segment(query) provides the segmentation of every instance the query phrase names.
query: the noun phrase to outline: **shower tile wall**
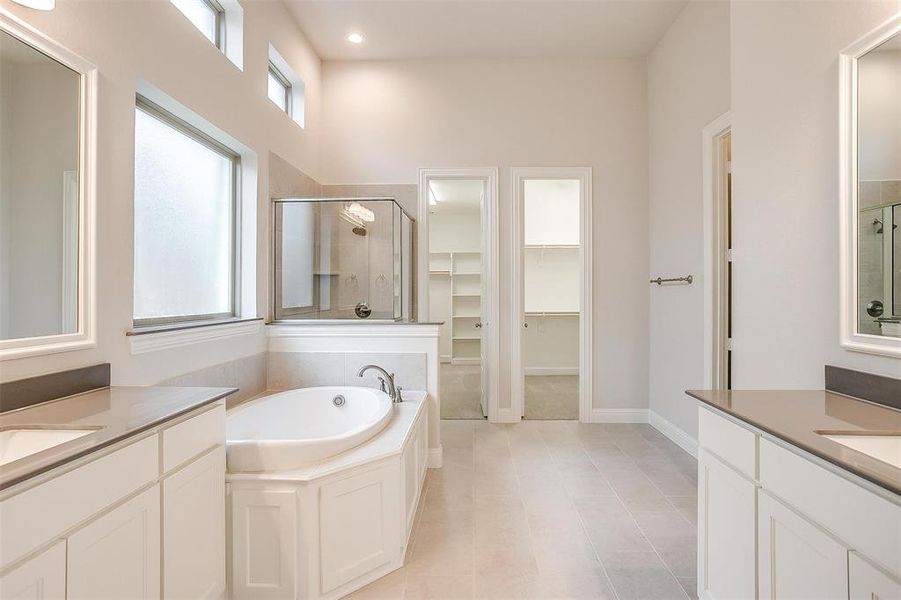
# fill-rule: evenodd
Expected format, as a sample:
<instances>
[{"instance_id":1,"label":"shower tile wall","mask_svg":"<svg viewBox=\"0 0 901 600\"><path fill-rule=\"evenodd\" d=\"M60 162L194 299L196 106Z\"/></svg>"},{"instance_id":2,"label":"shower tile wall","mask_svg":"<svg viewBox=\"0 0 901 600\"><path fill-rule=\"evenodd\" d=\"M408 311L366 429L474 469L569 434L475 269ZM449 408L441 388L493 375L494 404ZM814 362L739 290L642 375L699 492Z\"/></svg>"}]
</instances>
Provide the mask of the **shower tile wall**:
<instances>
[{"instance_id":1,"label":"shower tile wall","mask_svg":"<svg viewBox=\"0 0 901 600\"><path fill-rule=\"evenodd\" d=\"M362 379L355 375L361 367L368 364L375 364L384 368L390 373L394 373L397 385L408 390L425 390L427 383L427 366L425 354L411 353L375 353L357 352L351 353L331 352L271 352L269 358L267 386L269 390L283 390L303 387L333 385L360 385L368 387L378 387L377 374L369 371Z\"/></svg>"},{"instance_id":2,"label":"shower tile wall","mask_svg":"<svg viewBox=\"0 0 901 600\"><path fill-rule=\"evenodd\" d=\"M227 404L229 408L265 391L267 382L267 352L236 359L184 374L161 381L156 385L171 386L188 386L235 387L240 390L228 398Z\"/></svg>"}]
</instances>

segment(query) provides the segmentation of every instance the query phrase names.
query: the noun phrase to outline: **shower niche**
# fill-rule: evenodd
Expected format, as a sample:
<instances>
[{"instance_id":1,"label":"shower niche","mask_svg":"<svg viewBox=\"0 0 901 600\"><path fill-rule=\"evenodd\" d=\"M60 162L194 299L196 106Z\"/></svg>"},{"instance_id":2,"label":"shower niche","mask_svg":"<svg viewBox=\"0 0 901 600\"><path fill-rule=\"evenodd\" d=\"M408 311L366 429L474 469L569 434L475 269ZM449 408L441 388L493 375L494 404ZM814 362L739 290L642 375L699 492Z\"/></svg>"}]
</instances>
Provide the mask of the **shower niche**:
<instances>
[{"instance_id":1,"label":"shower niche","mask_svg":"<svg viewBox=\"0 0 901 600\"><path fill-rule=\"evenodd\" d=\"M393 321L413 319L413 220L393 198L273 198L274 250L274 317L277 322L300 320L348 320Z\"/></svg>"}]
</instances>

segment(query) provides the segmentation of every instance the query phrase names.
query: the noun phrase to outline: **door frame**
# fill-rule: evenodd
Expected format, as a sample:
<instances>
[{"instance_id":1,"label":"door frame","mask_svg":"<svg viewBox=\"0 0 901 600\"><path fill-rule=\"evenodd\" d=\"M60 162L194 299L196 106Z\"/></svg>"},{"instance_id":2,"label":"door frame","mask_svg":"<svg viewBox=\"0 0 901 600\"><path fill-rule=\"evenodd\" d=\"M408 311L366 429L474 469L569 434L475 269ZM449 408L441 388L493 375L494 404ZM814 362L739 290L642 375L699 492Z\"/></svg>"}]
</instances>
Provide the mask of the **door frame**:
<instances>
[{"instance_id":1,"label":"door frame","mask_svg":"<svg viewBox=\"0 0 901 600\"><path fill-rule=\"evenodd\" d=\"M427 320L429 307L429 184L431 180L463 179L470 180L479 179L485 182L485 195L482 206L482 245L485 251L481 261L488 298L484 299L488 318L482 328L482 343L488 345L483 354L487 359L487 364L480 365L487 374L488 387L481 392L487 394L488 420L494 423L498 418L499 392L499 342L500 338L499 277L498 261L499 253L498 172L497 167L478 167L474 168L419 168L417 237L417 301L419 321Z\"/></svg>"},{"instance_id":2,"label":"door frame","mask_svg":"<svg viewBox=\"0 0 901 600\"><path fill-rule=\"evenodd\" d=\"M703 228L704 234L704 385L712 389L725 389L724 370L727 366L728 316L728 283L727 260L725 251L728 247L727 223L728 215L724 214L726 175L720 167L722 163L720 142L727 134L731 134L732 122L731 111L727 111L702 129Z\"/></svg>"},{"instance_id":3,"label":"door frame","mask_svg":"<svg viewBox=\"0 0 901 600\"><path fill-rule=\"evenodd\" d=\"M531 179L560 179L579 180L581 189L580 208L580 256L581 270L580 309L579 422L592 422L592 370L593 366L592 313L593 302L592 243L592 171L590 167L512 167L511 172L511 191L513 199L511 210L511 297L510 312L514 319L511 326L511 405L509 414L500 415L502 421L517 422L524 416L524 392L523 343L522 326L525 321L524 308L524 281L522 248L524 240L523 222L524 181Z\"/></svg>"}]
</instances>

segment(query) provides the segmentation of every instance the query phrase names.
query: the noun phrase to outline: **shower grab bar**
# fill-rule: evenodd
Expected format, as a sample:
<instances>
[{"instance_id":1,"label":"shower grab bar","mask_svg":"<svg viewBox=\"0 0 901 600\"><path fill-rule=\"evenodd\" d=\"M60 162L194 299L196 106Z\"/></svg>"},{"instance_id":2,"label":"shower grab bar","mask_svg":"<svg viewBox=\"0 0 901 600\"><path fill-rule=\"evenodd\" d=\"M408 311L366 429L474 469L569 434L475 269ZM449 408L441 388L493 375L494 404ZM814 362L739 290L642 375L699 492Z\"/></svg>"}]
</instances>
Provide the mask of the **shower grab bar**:
<instances>
[{"instance_id":1,"label":"shower grab bar","mask_svg":"<svg viewBox=\"0 0 901 600\"><path fill-rule=\"evenodd\" d=\"M688 275L688 276L672 278L663 278L659 277L655 279L651 279L649 283L656 284L659 286L664 283L677 282L684 282L688 284L693 284L693 275Z\"/></svg>"}]
</instances>

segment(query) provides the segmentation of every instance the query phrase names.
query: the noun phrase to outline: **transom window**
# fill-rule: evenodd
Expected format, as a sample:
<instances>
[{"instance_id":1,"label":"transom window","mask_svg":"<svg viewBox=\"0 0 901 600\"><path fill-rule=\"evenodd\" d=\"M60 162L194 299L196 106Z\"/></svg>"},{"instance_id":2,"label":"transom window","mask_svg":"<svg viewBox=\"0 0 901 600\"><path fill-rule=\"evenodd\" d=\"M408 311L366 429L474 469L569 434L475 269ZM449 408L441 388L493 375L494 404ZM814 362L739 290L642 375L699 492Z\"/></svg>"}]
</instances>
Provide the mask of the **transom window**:
<instances>
[{"instance_id":1,"label":"transom window","mask_svg":"<svg viewBox=\"0 0 901 600\"><path fill-rule=\"evenodd\" d=\"M268 97L273 102L283 111L291 117L292 112L292 104L291 100L292 92L292 87L288 78L270 61L268 71Z\"/></svg>"},{"instance_id":2,"label":"transom window","mask_svg":"<svg viewBox=\"0 0 901 600\"><path fill-rule=\"evenodd\" d=\"M222 6L215 0L170 0L174 5L184 14L199 31L217 47L225 51L225 12Z\"/></svg>"},{"instance_id":3,"label":"transom window","mask_svg":"<svg viewBox=\"0 0 901 600\"><path fill-rule=\"evenodd\" d=\"M229 318L236 316L237 195L240 160L236 153L139 95L135 115L134 245L134 323L136 327Z\"/></svg>"}]
</instances>

